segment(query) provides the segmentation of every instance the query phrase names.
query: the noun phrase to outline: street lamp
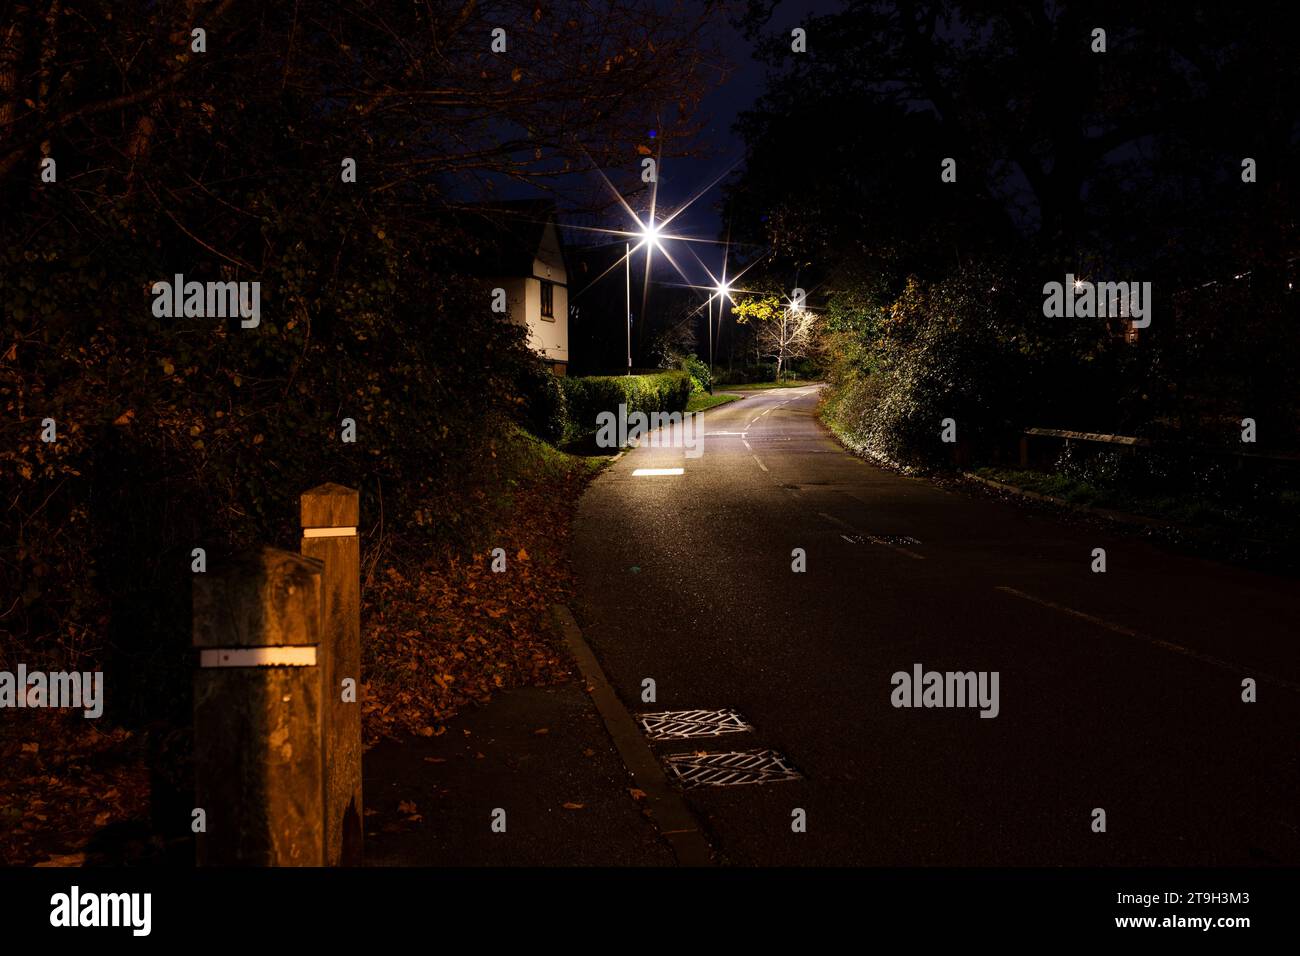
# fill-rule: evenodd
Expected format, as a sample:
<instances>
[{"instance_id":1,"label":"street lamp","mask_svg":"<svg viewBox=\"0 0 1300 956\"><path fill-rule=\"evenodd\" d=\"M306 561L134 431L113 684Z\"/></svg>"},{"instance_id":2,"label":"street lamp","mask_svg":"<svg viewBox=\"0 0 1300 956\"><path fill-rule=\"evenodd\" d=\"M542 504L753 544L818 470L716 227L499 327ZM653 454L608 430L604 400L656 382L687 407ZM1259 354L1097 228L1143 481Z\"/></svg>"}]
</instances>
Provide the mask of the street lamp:
<instances>
[{"instance_id":1,"label":"street lamp","mask_svg":"<svg viewBox=\"0 0 1300 956\"><path fill-rule=\"evenodd\" d=\"M632 364L630 337L632 318L630 306L630 257L631 251L630 242L625 242L625 285L627 360L627 375L631 376ZM653 212L648 222L643 224L638 222L640 242L639 247L643 245L647 247L648 258L651 250L658 249L660 238L658 225L653 222ZM647 258L647 282L649 269L649 259Z\"/></svg>"},{"instance_id":2,"label":"street lamp","mask_svg":"<svg viewBox=\"0 0 1300 956\"><path fill-rule=\"evenodd\" d=\"M713 328L712 305L713 297L711 296L708 303L709 308L708 319L709 345L709 358L710 372L712 377L714 364ZM724 297L728 296L731 290L729 285L724 279L716 284L714 292L719 302L719 327L722 319L722 301Z\"/></svg>"}]
</instances>

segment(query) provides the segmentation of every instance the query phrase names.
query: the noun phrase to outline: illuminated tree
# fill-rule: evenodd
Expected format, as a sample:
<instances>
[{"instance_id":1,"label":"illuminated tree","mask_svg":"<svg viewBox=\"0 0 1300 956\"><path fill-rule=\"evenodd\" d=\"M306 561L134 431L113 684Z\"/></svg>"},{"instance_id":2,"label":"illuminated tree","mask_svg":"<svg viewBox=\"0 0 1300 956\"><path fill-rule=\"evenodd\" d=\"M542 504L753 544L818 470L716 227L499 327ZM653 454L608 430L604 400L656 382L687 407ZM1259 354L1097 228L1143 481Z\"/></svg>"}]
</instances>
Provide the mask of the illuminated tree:
<instances>
[{"instance_id":1,"label":"illuminated tree","mask_svg":"<svg viewBox=\"0 0 1300 956\"><path fill-rule=\"evenodd\" d=\"M790 360L808 357L814 349L819 324L816 315L805 308L785 303L773 295L739 301L734 308L737 323L754 325L759 353L775 361L777 381L782 381L785 367Z\"/></svg>"}]
</instances>

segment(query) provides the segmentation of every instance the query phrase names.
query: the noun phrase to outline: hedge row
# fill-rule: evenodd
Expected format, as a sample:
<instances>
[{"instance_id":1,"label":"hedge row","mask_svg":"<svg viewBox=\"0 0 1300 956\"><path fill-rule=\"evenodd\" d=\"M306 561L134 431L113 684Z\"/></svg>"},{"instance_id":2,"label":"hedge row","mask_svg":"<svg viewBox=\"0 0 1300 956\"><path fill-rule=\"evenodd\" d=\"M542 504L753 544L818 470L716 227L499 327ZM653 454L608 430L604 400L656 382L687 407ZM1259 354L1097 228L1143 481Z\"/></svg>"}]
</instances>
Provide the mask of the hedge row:
<instances>
[{"instance_id":1,"label":"hedge row","mask_svg":"<svg viewBox=\"0 0 1300 956\"><path fill-rule=\"evenodd\" d=\"M626 413L684 412L692 391L692 379L685 371L668 371L651 375L568 377L559 379L565 397L570 438L580 438L594 434L598 427L597 418L601 412L608 411L618 414L620 405L626 405Z\"/></svg>"}]
</instances>

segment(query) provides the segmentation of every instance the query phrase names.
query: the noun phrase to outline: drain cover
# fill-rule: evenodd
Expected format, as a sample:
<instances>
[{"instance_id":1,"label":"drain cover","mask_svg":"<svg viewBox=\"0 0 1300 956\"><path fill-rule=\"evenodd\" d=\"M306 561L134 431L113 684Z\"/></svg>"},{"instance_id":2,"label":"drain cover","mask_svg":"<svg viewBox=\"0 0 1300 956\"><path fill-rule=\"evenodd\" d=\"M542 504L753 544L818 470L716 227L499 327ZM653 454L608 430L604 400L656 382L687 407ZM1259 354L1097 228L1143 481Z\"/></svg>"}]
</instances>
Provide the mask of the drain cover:
<instances>
[{"instance_id":1,"label":"drain cover","mask_svg":"<svg viewBox=\"0 0 1300 956\"><path fill-rule=\"evenodd\" d=\"M638 719L647 738L651 740L677 740L717 736L724 734L748 732L754 730L734 710L682 710L640 715Z\"/></svg>"},{"instance_id":2,"label":"drain cover","mask_svg":"<svg viewBox=\"0 0 1300 956\"><path fill-rule=\"evenodd\" d=\"M663 759L667 767L681 784L687 789L705 786L733 786L768 783L802 779L802 775L792 768L783 756L770 749L738 752L685 754L668 756Z\"/></svg>"}]
</instances>

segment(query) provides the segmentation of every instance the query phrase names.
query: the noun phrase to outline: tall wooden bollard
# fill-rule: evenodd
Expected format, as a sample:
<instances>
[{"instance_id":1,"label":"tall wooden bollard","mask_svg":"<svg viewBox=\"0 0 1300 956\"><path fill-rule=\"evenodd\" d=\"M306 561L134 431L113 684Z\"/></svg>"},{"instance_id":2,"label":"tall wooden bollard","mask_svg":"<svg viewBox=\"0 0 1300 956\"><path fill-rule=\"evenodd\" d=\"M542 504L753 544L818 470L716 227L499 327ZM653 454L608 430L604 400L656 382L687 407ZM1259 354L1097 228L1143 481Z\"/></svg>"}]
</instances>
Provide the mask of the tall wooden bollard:
<instances>
[{"instance_id":1,"label":"tall wooden bollard","mask_svg":"<svg viewBox=\"0 0 1300 956\"><path fill-rule=\"evenodd\" d=\"M321 641L322 563L290 552L265 547L241 555L221 569L193 576L193 645L201 650L194 680L194 711L196 808L203 811L204 829L196 834L199 865L322 866L324 859L322 732L322 676L317 657Z\"/></svg>"},{"instance_id":2,"label":"tall wooden bollard","mask_svg":"<svg viewBox=\"0 0 1300 956\"><path fill-rule=\"evenodd\" d=\"M358 491L327 482L301 495L302 554L323 561L324 709L326 860L328 865L360 865L362 853L361 694L360 600L359 499Z\"/></svg>"}]
</instances>

